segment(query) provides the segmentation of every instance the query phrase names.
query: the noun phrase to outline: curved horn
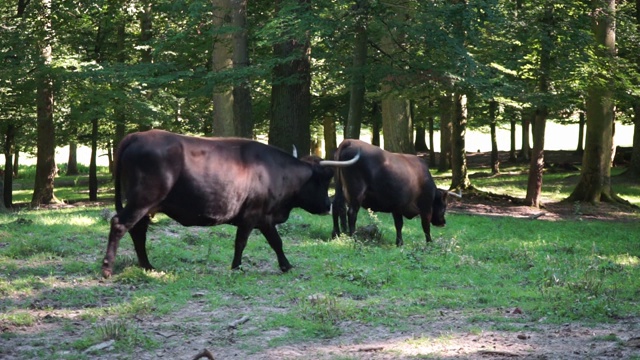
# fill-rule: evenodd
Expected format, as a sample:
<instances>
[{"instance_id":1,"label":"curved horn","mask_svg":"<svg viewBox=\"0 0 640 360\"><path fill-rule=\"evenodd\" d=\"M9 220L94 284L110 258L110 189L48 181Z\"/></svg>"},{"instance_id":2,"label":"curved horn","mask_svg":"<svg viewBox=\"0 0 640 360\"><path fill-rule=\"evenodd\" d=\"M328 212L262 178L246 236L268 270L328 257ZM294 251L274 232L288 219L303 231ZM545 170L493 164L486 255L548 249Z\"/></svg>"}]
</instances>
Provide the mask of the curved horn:
<instances>
[{"instance_id":1,"label":"curved horn","mask_svg":"<svg viewBox=\"0 0 640 360\"><path fill-rule=\"evenodd\" d=\"M358 153L351 159L346 161L328 160L321 160L318 165L324 166L328 166L345 167L350 166L354 164L359 160L360 156L360 149L358 149Z\"/></svg>"},{"instance_id":2,"label":"curved horn","mask_svg":"<svg viewBox=\"0 0 640 360\"><path fill-rule=\"evenodd\" d=\"M297 149L295 145L296 144L292 145L293 149L292 154L293 157L298 158Z\"/></svg>"},{"instance_id":3,"label":"curved horn","mask_svg":"<svg viewBox=\"0 0 640 360\"><path fill-rule=\"evenodd\" d=\"M462 192L460 189L459 192L460 193L456 193L451 191L447 191L448 194L455 197L460 199L461 197L462 199Z\"/></svg>"}]
</instances>

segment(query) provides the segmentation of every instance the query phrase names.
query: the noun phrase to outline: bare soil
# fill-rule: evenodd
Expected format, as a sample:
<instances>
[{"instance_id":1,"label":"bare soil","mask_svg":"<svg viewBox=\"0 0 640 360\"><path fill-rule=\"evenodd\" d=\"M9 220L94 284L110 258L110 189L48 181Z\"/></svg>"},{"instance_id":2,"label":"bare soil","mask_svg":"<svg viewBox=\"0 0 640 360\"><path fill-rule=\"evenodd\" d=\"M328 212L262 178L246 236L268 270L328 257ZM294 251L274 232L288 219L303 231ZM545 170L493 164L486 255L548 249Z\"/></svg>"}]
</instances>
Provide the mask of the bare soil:
<instances>
[{"instance_id":1,"label":"bare soil","mask_svg":"<svg viewBox=\"0 0 640 360\"><path fill-rule=\"evenodd\" d=\"M128 354L119 353L112 343L105 342L102 349L87 353L89 358L112 359L195 359L205 348L217 359L416 359L640 359L640 316L620 319L608 324L588 324L574 322L557 325L547 323L542 319L534 321L518 308L481 310L485 314L508 319L508 329L502 330L504 323L470 321L472 314L442 309L435 318L419 315L409 317L396 327L373 326L354 322L340 323L341 334L332 338L285 345L273 345L269 343L290 331L286 328L264 331L259 328L259 320L289 309L264 307L259 309L243 308L240 300L237 308L211 311L203 298L206 294L194 293L192 301L176 313L163 317L150 315L130 319L130 323L146 336L152 338L161 345L151 352L140 349ZM583 205L578 213L572 203L546 202L542 210L519 205L507 197L472 192L451 204L451 211L486 216L508 216L529 218L533 221L554 221L562 219L576 219L606 221L631 221L636 210L627 206L604 204L592 207ZM72 342L82 337L87 329L95 325L79 319L82 310L68 313L41 310L32 312L39 318L35 326L19 328L0 323L0 334L11 332L19 336L10 338L0 336L0 359L23 359L22 354L31 349L45 348L49 359L59 358L69 354L56 352L56 343ZM550 163L567 164L581 161L569 153L557 154L549 152L545 155ZM488 164L488 153L469 154L469 164ZM65 337L60 339L62 319L67 319ZM266 276L278 276L277 271L265 270ZM507 154L501 152L501 157L505 163Z\"/></svg>"}]
</instances>

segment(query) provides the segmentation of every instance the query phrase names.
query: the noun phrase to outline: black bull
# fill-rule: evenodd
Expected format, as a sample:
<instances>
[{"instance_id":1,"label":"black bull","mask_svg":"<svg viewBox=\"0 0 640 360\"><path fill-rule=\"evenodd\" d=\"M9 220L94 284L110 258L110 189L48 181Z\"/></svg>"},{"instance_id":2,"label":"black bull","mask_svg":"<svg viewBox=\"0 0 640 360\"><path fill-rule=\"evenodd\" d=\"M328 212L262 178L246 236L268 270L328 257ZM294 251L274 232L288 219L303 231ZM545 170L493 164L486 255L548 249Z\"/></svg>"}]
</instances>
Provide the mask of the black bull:
<instances>
[{"instance_id":1,"label":"black bull","mask_svg":"<svg viewBox=\"0 0 640 360\"><path fill-rule=\"evenodd\" d=\"M185 136L159 130L151 131L130 134L121 141L116 158L115 183L115 199L117 214L112 218L106 254L102 266L103 276L108 277L112 275L114 261L119 242L126 232L130 233L140 266L145 269L153 269L146 254L146 235L151 216L161 211L184 226L212 226L222 224L236 225L235 250L231 268L238 268L241 264L242 253L252 230L257 229L262 233L276 254L280 269L285 272L292 267L283 251L282 242L275 225L285 222L293 208L299 207L313 214L327 214L331 206L327 191L333 174L332 166L348 166L356 161L342 162L321 160L315 156L300 160L274 147L250 140L234 138L202 138ZM126 204L123 208L122 194L126 196Z\"/></svg>"},{"instance_id":2,"label":"black bull","mask_svg":"<svg viewBox=\"0 0 640 360\"><path fill-rule=\"evenodd\" d=\"M333 207L334 236L338 236L340 232L339 217L344 231L347 226L344 211L347 204L348 230L350 236L354 233L358 211L362 207L378 212L392 213L396 230L396 245L401 246L403 242L402 234L403 216L410 219L419 215L427 243L431 241L430 226L446 226L445 213L447 206L447 198L449 194L459 197L461 195L437 188L426 163L421 159L414 155L392 153L358 140L348 139L342 142L336 151L334 158L338 160L353 157L356 153L360 154L360 160L352 166L336 170L336 194Z\"/></svg>"}]
</instances>

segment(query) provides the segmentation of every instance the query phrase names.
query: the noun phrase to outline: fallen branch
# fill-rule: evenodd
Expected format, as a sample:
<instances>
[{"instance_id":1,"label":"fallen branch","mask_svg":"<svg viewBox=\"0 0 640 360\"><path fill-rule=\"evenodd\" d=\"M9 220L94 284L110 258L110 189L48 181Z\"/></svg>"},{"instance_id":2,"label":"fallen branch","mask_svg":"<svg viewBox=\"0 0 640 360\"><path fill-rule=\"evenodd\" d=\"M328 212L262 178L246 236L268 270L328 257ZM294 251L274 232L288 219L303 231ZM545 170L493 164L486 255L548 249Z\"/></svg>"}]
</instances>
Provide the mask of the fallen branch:
<instances>
[{"instance_id":1,"label":"fallen branch","mask_svg":"<svg viewBox=\"0 0 640 360\"><path fill-rule=\"evenodd\" d=\"M361 352L375 352L384 350L384 347L380 346L376 346L378 347L370 347L360 348L356 351Z\"/></svg>"},{"instance_id":2,"label":"fallen branch","mask_svg":"<svg viewBox=\"0 0 640 360\"><path fill-rule=\"evenodd\" d=\"M230 323L228 326L229 329L236 329L238 326L247 322L251 319L250 318L246 316L243 316L243 317Z\"/></svg>"},{"instance_id":3,"label":"fallen branch","mask_svg":"<svg viewBox=\"0 0 640 360\"><path fill-rule=\"evenodd\" d=\"M521 355L519 354L502 351L485 350L481 350L480 349L479 354L483 355L496 356L516 357L518 357Z\"/></svg>"}]
</instances>

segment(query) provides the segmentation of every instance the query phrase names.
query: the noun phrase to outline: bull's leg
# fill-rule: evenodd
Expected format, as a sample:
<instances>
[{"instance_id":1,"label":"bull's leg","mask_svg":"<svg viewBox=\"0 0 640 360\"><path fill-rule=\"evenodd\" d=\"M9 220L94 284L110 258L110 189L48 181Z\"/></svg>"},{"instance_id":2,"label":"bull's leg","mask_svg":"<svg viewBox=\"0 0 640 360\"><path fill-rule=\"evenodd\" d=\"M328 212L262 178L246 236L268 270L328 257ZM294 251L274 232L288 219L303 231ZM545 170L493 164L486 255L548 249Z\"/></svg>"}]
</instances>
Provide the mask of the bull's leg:
<instances>
[{"instance_id":1,"label":"bull's leg","mask_svg":"<svg viewBox=\"0 0 640 360\"><path fill-rule=\"evenodd\" d=\"M396 245L399 247L403 245L402 231L403 225L403 215L400 213L393 213L392 216L393 214L394 223L396 231Z\"/></svg>"},{"instance_id":2,"label":"bull's leg","mask_svg":"<svg viewBox=\"0 0 640 360\"><path fill-rule=\"evenodd\" d=\"M243 226L238 226L236 231L235 244L234 256L231 267L233 269L239 269L242 259L242 255L247 243L249 235L254 228L250 226L245 225Z\"/></svg>"},{"instance_id":3,"label":"bull's leg","mask_svg":"<svg viewBox=\"0 0 640 360\"><path fill-rule=\"evenodd\" d=\"M283 251L282 239L278 233L276 227L273 225L268 225L259 228L262 233L265 237L272 248L275 251L281 271L286 272L292 268L292 265L290 264Z\"/></svg>"},{"instance_id":4,"label":"bull's leg","mask_svg":"<svg viewBox=\"0 0 640 360\"><path fill-rule=\"evenodd\" d=\"M355 205L350 205L347 210L348 219L349 231L349 235L353 237L354 231L355 233L357 217L359 209L360 206L357 204L353 204Z\"/></svg>"},{"instance_id":5,"label":"bull's leg","mask_svg":"<svg viewBox=\"0 0 640 360\"><path fill-rule=\"evenodd\" d=\"M427 243L432 242L432 239L430 233L430 226L432 215L430 212L428 213L421 213L421 223L426 240Z\"/></svg>"},{"instance_id":6,"label":"bull's leg","mask_svg":"<svg viewBox=\"0 0 640 360\"><path fill-rule=\"evenodd\" d=\"M102 273L105 278L111 277L114 262L120 240L126 232L133 228L143 217L147 217L147 213L146 210L131 211L127 206L122 211L112 218L106 253L102 266ZM132 232L132 238L134 238L134 243L139 259L139 263L142 265L140 258L140 253L138 250L139 245L136 245L136 241ZM144 258L148 265L148 261L145 251ZM144 240L142 243L144 250ZM144 230L146 233L146 224Z\"/></svg>"},{"instance_id":7,"label":"bull's leg","mask_svg":"<svg viewBox=\"0 0 640 360\"><path fill-rule=\"evenodd\" d=\"M332 205L332 213L333 223L332 238L335 238L340 236L341 232L339 224L339 218L341 221L344 216L344 208L340 206L339 205L338 203L334 201ZM344 225L342 229L343 229L347 228Z\"/></svg>"},{"instance_id":8,"label":"bull's leg","mask_svg":"<svg viewBox=\"0 0 640 360\"><path fill-rule=\"evenodd\" d=\"M154 270L153 266L149 262L146 250L146 236L150 220L149 216L144 216L129 231L133 241L135 250L137 255L139 266L146 270Z\"/></svg>"}]
</instances>

